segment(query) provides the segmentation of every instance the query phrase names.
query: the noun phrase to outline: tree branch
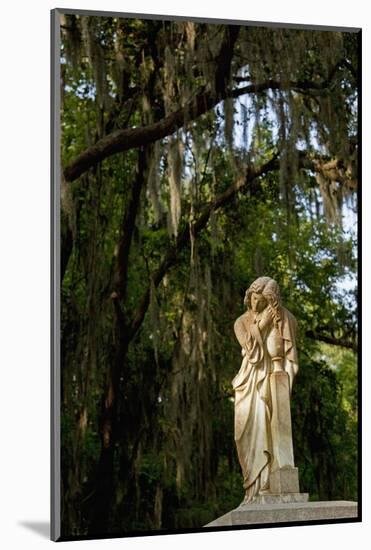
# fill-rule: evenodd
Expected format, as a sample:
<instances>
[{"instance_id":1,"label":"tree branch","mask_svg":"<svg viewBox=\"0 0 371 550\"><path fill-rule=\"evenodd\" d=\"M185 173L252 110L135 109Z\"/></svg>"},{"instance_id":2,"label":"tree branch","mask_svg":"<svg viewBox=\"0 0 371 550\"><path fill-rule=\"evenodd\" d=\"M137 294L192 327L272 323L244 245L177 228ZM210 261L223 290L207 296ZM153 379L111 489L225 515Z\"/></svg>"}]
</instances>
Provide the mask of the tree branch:
<instances>
[{"instance_id":1,"label":"tree branch","mask_svg":"<svg viewBox=\"0 0 371 550\"><path fill-rule=\"evenodd\" d=\"M225 28L225 33L219 53L215 61L216 61L215 86L216 98L220 97L222 98L229 85L231 73L231 65L233 56L234 46L238 36L240 26L232 25Z\"/></svg>"},{"instance_id":2,"label":"tree branch","mask_svg":"<svg viewBox=\"0 0 371 550\"><path fill-rule=\"evenodd\" d=\"M305 334L307 337L316 340L321 341L328 344L345 348L350 349L355 352L357 352L357 344L354 340L345 338L336 338L316 331L308 330Z\"/></svg>"},{"instance_id":3,"label":"tree branch","mask_svg":"<svg viewBox=\"0 0 371 550\"><path fill-rule=\"evenodd\" d=\"M118 130L100 139L97 143L80 154L64 171L65 180L70 182L75 180L88 169L104 159L116 153L146 145L171 134L183 125L187 119L193 120L209 110L225 97L229 78L234 45L238 35L239 26L232 26L227 29L218 55L215 60L217 68L215 75L214 92L200 93L187 105L155 123L144 127Z\"/></svg>"},{"instance_id":4,"label":"tree branch","mask_svg":"<svg viewBox=\"0 0 371 550\"><path fill-rule=\"evenodd\" d=\"M125 313L120 305L120 301L124 301L126 294L128 277L129 257L135 226L136 217L138 212L141 192L144 184L145 178L144 173L146 168L147 158L147 151L140 147L138 155L138 162L136 176L131 190L131 194L126 207L123 219L117 257L117 267L114 284L115 288L111 295L118 322L120 326L120 330L124 331L126 327L126 322Z\"/></svg>"},{"instance_id":5,"label":"tree branch","mask_svg":"<svg viewBox=\"0 0 371 550\"><path fill-rule=\"evenodd\" d=\"M190 225L186 225L179 234L174 245L169 247L162 262L156 271L151 276L156 289L170 268L174 266L178 260L179 254L182 250L190 241L191 234L196 235L206 227L212 212L217 210L228 204L237 193L258 178L274 170L278 169L279 165L279 153L276 153L271 159L256 169L250 168L245 176L237 179L227 190L220 194L212 201L204 206L197 220ZM149 306L151 284L150 283L144 293L130 325L128 338L131 340L139 330ZM341 345L348 348L355 349L355 344L349 340L343 339L337 339L321 334L310 332L306 335L335 345ZM316 167L312 161L306 162L304 155L299 155L300 168L310 169L315 171Z\"/></svg>"},{"instance_id":6,"label":"tree branch","mask_svg":"<svg viewBox=\"0 0 371 550\"><path fill-rule=\"evenodd\" d=\"M355 189L357 185L346 173L342 159L331 159L318 157L316 158L308 158L304 151L298 151L299 159L299 168L316 173L320 173L325 177L343 183L345 182L350 187ZM63 280L64 274L72 248L72 233L69 235L62 233L62 267L63 265L61 280ZM237 182L215 200L221 201L219 208L226 202L228 202L231 193L234 194L238 189L233 193L233 188L238 184ZM278 154L272 160L268 171L278 168ZM121 274L120 279L122 283L118 283L118 288L126 288L125 277ZM122 253L120 265L127 265L127 258L123 252ZM126 292L121 291L113 296L114 300ZM138 198L139 200L140 188L135 181L134 186L139 193ZM128 250L127 245L123 245L123 250ZM127 213L133 212L130 208ZM128 222L124 222L124 226Z\"/></svg>"},{"instance_id":7,"label":"tree branch","mask_svg":"<svg viewBox=\"0 0 371 550\"><path fill-rule=\"evenodd\" d=\"M157 288L164 276L172 266L176 264L180 251L190 242L191 230L193 235L197 235L201 230L205 228L209 220L211 213L226 205L237 193L237 192L257 178L273 170L278 168L278 153L272 159L256 169L251 168L247 172L246 176L238 179L224 192L219 195L212 201L204 206L198 219L190 225L186 225L179 234L174 245L169 248L162 262L152 276L153 283ZM134 315L129 332L129 340L132 340L139 329L143 321L149 306L151 286L150 282L147 288Z\"/></svg>"},{"instance_id":8,"label":"tree branch","mask_svg":"<svg viewBox=\"0 0 371 550\"><path fill-rule=\"evenodd\" d=\"M64 169L64 177L67 182L72 182L97 163L117 153L149 144L170 135L183 126L185 122L194 120L214 107L222 100L228 98L236 98L242 95L262 92L272 89L280 89L284 90L293 89L297 91L306 91L310 89L319 91L325 89L328 85L328 80L322 83L307 81L290 82L287 86L276 80L268 80L258 84L253 84L232 90L221 88L222 75L218 73L217 82L217 94L210 92L200 93L186 105L155 123L143 127L118 130L104 137L83 152L70 164Z\"/></svg>"},{"instance_id":9,"label":"tree branch","mask_svg":"<svg viewBox=\"0 0 371 550\"><path fill-rule=\"evenodd\" d=\"M346 162L342 159L337 158L328 160L328 158L318 156L315 158L309 158L304 151L299 151L299 162L300 168L309 170L315 173L320 174L326 179L346 185L348 189L353 190L357 189L357 181L352 173L353 171L350 161Z\"/></svg>"}]
</instances>

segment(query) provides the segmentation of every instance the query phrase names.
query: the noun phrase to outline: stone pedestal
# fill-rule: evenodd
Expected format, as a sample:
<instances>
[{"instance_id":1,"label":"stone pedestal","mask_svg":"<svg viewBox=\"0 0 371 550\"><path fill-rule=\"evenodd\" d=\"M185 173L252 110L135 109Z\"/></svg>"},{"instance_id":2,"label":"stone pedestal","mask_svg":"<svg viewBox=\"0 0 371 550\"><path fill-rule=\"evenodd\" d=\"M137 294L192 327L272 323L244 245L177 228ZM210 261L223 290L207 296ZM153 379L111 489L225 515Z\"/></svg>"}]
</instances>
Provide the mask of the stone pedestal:
<instances>
[{"instance_id":1,"label":"stone pedestal","mask_svg":"<svg viewBox=\"0 0 371 550\"><path fill-rule=\"evenodd\" d=\"M240 504L239 508L253 505L272 504L279 504L286 503L284 504L295 503L303 503L307 502L309 497L308 493L300 493L290 492L292 493L272 494L268 494L260 495L256 496L253 502L248 504L242 503Z\"/></svg>"},{"instance_id":2,"label":"stone pedestal","mask_svg":"<svg viewBox=\"0 0 371 550\"><path fill-rule=\"evenodd\" d=\"M273 462L271 470L269 492L273 494L292 493L299 493L299 482L298 471L294 464L290 403L290 391L288 374L284 371L276 371L271 374L270 379L272 402L272 417L271 422L272 432Z\"/></svg>"},{"instance_id":3,"label":"stone pedestal","mask_svg":"<svg viewBox=\"0 0 371 550\"><path fill-rule=\"evenodd\" d=\"M298 470L296 467L286 466L272 471L270 475L270 493L274 494L291 493L299 493L299 483Z\"/></svg>"},{"instance_id":4,"label":"stone pedestal","mask_svg":"<svg viewBox=\"0 0 371 550\"><path fill-rule=\"evenodd\" d=\"M347 501L320 501L318 502L293 502L287 503L283 502L269 503L269 502L258 504L257 503L242 505L204 526L205 527L216 527L246 525L261 524L272 524L283 523L340 519L358 519L358 509L357 502ZM270 499L270 495L258 498Z\"/></svg>"},{"instance_id":5,"label":"stone pedestal","mask_svg":"<svg viewBox=\"0 0 371 550\"><path fill-rule=\"evenodd\" d=\"M289 466L294 467L294 459L292 439L291 414L290 407L290 394L288 374L284 371L275 371L270 376L270 381L272 401L272 414L271 425L272 433L273 455L274 459L273 464L273 470Z\"/></svg>"}]
</instances>

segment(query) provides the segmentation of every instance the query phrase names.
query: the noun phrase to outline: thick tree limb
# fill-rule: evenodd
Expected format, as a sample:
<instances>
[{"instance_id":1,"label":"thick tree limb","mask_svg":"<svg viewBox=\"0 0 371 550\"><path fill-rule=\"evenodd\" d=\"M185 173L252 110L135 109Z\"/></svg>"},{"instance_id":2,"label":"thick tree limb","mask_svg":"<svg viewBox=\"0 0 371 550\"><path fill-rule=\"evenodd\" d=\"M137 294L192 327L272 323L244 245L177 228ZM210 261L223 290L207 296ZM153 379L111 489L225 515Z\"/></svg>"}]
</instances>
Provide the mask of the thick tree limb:
<instances>
[{"instance_id":1,"label":"thick tree limb","mask_svg":"<svg viewBox=\"0 0 371 550\"><path fill-rule=\"evenodd\" d=\"M61 249L60 253L61 261L61 274L60 272L61 281L62 283L65 274L70 256L72 252L73 246L73 236L72 231L68 223L67 215L63 215L63 211L62 209L61 224Z\"/></svg>"},{"instance_id":2,"label":"thick tree limb","mask_svg":"<svg viewBox=\"0 0 371 550\"><path fill-rule=\"evenodd\" d=\"M357 345L355 341L351 339L343 338L338 338L314 331L310 330L305 333L307 337L316 340L321 341L328 344L345 348L350 349L355 352L357 352Z\"/></svg>"},{"instance_id":3,"label":"thick tree limb","mask_svg":"<svg viewBox=\"0 0 371 550\"><path fill-rule=\"evenodd\" d=\"M216 60L217 68L215 76L214 91L199 94L187 105L155 123L144 127L118 130L104 137L77 157L64 171L65 180L70 182L75 180L88 169L104 159L116 153L146 145L171 134L184 125L187 119L193 120L209 110L225 97L229 77L234 45L238 35L239 26L231 26L227 31Z\"/></svg>"},{"instance_id":4,"label":"thick tree limb","mask_svg":"<svg viewBox=\"0 0 371 550\"><path fill-rule=\"evenodd\" d=\"M345 184L350 188L356 189L357 185L356 180L351 179L351 176L347 175L342 159L331 159L318 157L314 158L309 158L304 151L298 151L299 163L299 168L321 174L326 178ZM72 232L68 233L62 233L61 245L62 257L62 269L61 280L63 280L64 273L68 262L69 257L72 251ZM122 266L127 265L127 259L126 255L123 251L128 249L126 244L122 243L121 259L120 263ZM118 283L117 290L126 288L126 280L122 272L119 277L120 283ZM137 183L133 183L136 190L133 190L133 204L139 199L139 195L135 195L137 191L140 195L140 187ZM231 186L224 194L220 195L218 200L224 200L227 202L233 186ZM269 171L278 168L278 156L275 156ZM116 298L120 295L126 294L122 291L115 294ZM134 209L129 209L127 216L129 216L129 212L134 213ZM125 220L124 225L129 222ZM129 239L129 235L125 238Z\"/></svg>"},{"instance_id":5,"label":"thick tree limb","mask_svg":"<svg viewBox=\"0 0 371 550\"><path fill-rule=\"evenodd\" d=\"M218 93L204 92L197 95L191 102L157 122L143 127L118 130L106 136L80 154L64 171L65 181L72 182L97 163L117 153L149 144L170 135L183 126L185 122L194 120L214 107L223 99L228 97L235 98L245 94L260 93L273 89L293 89L297 91L314 90L324 90L328 85L328 81L321 83L306 81L291 82L287 86L275 80L268 80L258 84L253 84L232 90L221 89L222 76L218 75Z\"/></svg>"},{"instance_id":6,"label":"thick tree limb","mask_svg":"<svg viewBox=\"0 0 371 550\"><path fill-rule=\"evenodd\" d=\"M215 85L216 99L220 98L224 95L230 81L231 71L231 65L233 56L234 46L238 36L239 30L239 26L232 25L225 28L225 35L219 52L216 61Z\"/></svg>"},{"instance_id":7,"label":"thick tree limb","mask_svg":"<svg viewBox=\"0 0 371 550\"><path fill-rule=\"evenodd\" d=\"M124 300L126 292L128 275L128 264L129 256L139 205L141 192L144 185L144 175L146 164L146 151L142 147L139 151L137 172L135 178L131 191L131 195L128 201L125 212L121 230L121 238L119 243L117 269L116 288L117 296Z\"/></svg>"}]
</instances>

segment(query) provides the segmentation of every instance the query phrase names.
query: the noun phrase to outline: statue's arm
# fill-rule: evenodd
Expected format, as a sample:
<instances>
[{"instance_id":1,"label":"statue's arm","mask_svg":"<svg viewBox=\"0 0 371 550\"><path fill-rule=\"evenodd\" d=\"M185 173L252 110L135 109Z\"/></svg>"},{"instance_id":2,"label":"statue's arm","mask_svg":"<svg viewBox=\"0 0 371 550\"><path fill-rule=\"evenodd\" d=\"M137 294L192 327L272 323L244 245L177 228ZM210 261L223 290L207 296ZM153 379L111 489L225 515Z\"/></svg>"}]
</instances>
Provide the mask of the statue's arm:
<instances>
[{"instance_id":1,"label":"statue's arm","mask_svg":"<svg viewBox=\"0 0 371 550\"><path fill-rule=\"evenodd\" d=\"M285 309L286 317L286 321L284 325L284 345L285 351L284 366L284 370L288 373L290 386L290 392L292 391L293 381L298 372L299 367L298 363L296 341L298 329L298 323L296 319L292 313Z\"/></svg>"},{"instance_id":2,"label":"statue's arm","mask_svg":"<svg viewBox=\"0 0 371 550\"><path fill-rule=\"evenodd\" d=\"M235 322L234 327L234 331L237 339L241 347L241 348L245 349L246 347L246 340L247 332L242 319L239 317Z\"/></svg>"},{"instance_id":3,"label":"statue's arm","mask_svg":"<svg viewBox=\"0 0 371 550\"><path fill-rule=\"evenodd\" d=\"M293 347L296 348L296 343L298 332L298 324L297 320L291 312L284 308L284 311L286 318L283 337L290 342L291 345L287 348Z\"/></svg>"}]
</instances>

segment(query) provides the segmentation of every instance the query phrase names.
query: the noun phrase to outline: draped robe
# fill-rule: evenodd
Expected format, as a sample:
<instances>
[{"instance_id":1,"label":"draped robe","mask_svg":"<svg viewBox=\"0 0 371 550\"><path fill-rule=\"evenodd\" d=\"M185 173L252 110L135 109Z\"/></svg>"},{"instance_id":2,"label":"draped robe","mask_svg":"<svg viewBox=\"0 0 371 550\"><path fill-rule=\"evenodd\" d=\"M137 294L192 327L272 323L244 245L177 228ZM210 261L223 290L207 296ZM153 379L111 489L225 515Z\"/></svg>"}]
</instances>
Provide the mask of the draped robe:
<instances>
[{"instance_id":1,"label":"draped robe","mask_svg":"<svg viewBox=\"0 0 371 550\"><path fill-rule=\"evenodd\" d=\"M243 358L241 368L231 383L235 392L235 439L239 460L243 474L245 493L245 502L249 502L259 493L269 492L269 474L273 458L271 428L272 406L270 383L270 374L273 370L272 359L268 352L267 345L268 339L274 337L274 331L278 331L283 340L283 368L288 373L291 390L294 377L298 369L296 342L297 322L293 315L286 308L280 307L281 320L276 328L273 323L262 329L259 325L261 315L249 310L236 320L234 328L236 336L242 348Z\"/></svg>"}]
</instances>

